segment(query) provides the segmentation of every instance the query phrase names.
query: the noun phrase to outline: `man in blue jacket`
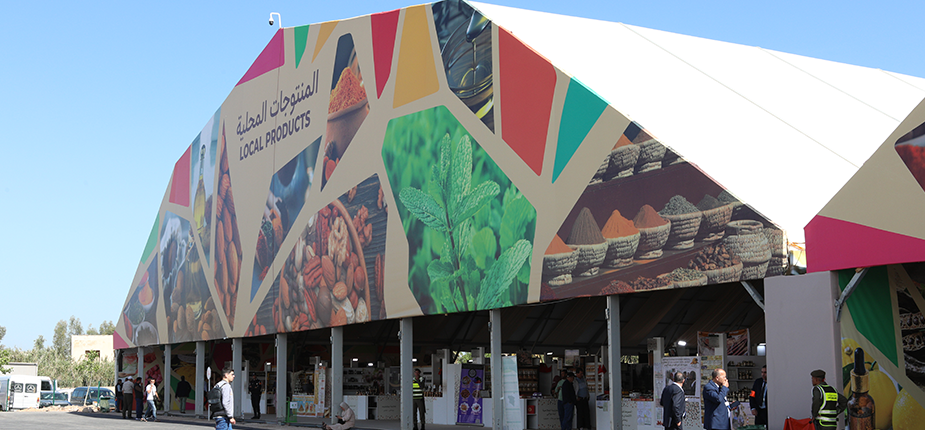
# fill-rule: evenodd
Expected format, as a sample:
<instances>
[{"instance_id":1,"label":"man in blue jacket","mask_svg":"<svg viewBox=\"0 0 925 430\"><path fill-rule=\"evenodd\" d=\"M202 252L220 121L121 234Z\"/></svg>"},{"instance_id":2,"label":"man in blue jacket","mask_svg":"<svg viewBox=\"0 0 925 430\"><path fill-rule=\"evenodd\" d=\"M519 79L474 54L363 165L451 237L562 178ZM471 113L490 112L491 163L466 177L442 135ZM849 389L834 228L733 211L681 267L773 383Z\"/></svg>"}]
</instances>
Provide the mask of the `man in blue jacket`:
<instances>
[{"instance_id":1,"label":"man in blue jacket","mask_svg":"<svg viewBox=\"0 0 925 430\"><path fill-rule=\"evenodd\" d=\"M726 398L728 391L728 381L726 377L726 372L722 369L716 369L711 372L712 380L703 387L704 413L704 426L706 430L729 430L731 427L729 413L729 403Z\"/></svg>"}]
</instances>

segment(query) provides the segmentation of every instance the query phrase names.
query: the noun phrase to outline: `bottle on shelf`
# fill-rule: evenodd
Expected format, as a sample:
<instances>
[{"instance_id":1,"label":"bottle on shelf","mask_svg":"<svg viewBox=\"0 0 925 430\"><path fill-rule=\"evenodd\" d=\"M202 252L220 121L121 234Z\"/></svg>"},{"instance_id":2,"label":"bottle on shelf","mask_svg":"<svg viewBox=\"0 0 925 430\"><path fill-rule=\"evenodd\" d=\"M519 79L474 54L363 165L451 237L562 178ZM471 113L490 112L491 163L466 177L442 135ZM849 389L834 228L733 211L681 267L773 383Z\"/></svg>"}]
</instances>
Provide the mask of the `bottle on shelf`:
<instances>
[{"instance_id":1,"label":"bottle on shelf","mask_svg":"<svg viewBox=\"0 0 925 430\"><path fill-rule=\"evenodd\" d=\"M849 428L853 430L873 430L875 421L875 404L873 399L869 394L869 373L866 367L864 357L864 351L860 348L855 349L855 363L854 368L851 372L851 383L852 395L848 402L847 408L849 420Z\"/></svg>"}]
</instances>

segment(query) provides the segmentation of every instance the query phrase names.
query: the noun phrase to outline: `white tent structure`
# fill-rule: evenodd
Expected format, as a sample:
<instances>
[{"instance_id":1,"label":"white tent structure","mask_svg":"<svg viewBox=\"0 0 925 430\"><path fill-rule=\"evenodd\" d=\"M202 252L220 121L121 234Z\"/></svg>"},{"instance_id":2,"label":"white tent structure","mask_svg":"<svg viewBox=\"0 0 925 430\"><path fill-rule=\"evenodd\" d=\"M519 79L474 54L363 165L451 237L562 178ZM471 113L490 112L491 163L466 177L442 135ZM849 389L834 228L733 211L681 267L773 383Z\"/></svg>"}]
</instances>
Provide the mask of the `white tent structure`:
<instances>
[{"instance_id":1,"label":"white tent structure","mask_svg":"<svg viewBox=\"0 0 925 430\"><path fill-rule=\"evenodd\" d=\"M623 114L647 128L663 142L784 229L792 242L803 242L803 228L844 185L925 96L925 79L874 69L622 24L473 2L491 20L512 33L564 71L580 80Z\"/></svg>"}]
</instances>

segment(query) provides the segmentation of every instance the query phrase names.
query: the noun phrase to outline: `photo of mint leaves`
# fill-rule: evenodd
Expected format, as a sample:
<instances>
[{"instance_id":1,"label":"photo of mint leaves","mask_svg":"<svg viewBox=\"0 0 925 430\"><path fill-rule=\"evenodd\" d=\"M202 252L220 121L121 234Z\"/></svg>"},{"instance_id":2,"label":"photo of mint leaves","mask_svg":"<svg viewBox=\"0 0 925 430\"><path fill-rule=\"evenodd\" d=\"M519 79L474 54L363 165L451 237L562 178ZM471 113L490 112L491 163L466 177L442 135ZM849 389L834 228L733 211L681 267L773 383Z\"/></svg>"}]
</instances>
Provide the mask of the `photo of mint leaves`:
<instances>
[{"instance_id":1,"label":"photo of mint leaves","mask_svg":"<svg viewBox=\"0 0 925 430\"><path fill-rule=\"evenodd\" d=\"M536 210L481 147L472 138L445 107L440 106L390 120L383 147L383 158L409 245L409 285L423 312L427 314L480 310L509 306L526 302L536 216Z\"/></svg>"}]
</instances>

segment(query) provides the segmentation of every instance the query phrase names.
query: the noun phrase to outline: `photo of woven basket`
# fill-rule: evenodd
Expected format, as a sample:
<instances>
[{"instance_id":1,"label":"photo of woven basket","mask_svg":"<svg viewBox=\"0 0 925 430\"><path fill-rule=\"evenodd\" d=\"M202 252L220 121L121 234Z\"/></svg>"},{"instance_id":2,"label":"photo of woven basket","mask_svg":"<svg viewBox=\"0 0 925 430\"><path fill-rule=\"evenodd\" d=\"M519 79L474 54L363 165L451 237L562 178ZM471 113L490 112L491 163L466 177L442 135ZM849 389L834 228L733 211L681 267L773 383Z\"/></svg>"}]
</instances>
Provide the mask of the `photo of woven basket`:
<instances>
[{"instance_id":1,"label":"photo of woven basket","mask_svg":"<svg viewBox=\"0 0 925 430\"><path fill-rule=\"evenodd\" d=\"M765 277L777 276L782 275L785 273L788 263L788 257L774 257L773 255L769 261Z\"/></svg>"},{"instance_id":2,"label":"photo of woven basket","mask_svg":"<svg viewBox=\"0 0 925 430\"><path fill-rule=\"evenodd\" d=\"M768 241L772 257L787 257L787 242L783 231L779 229L771 227L763 228L763 232Z\"/></svg>"},{"instance_id":3,"label":"photo of woven basket","mask_svg":"<svg viewBox=\"0 0 925 430\"><path fill-rule=\"evenodd\" d=\"M632 264L634 255L638 246L640 238L640 232L632 235L614 238L607 238L608 248L605 259L605 265L612 268L619 268L626 267Z\"/></svg>"},{"instance_id":4,"label":"photo of woven basket","mask_svg":"<svg viewBox=\"0 0 925 430\"><path fill-rule=\"evenodd\" d=\"M764 277L771 255L767 239L763 231L764 227L762 222L751 220L730 221L727 226L723 243L729 251L737 256L744 263L743 276L747 279L753 279Z\"/></svg>"},{"instance_id":5,"label":"photo of woven basket","mask_svg":"<svg viewBox=\"0 0 925 430\"><path fill-rule=\"evenodd\" d=\"M639 243L636 252L635 258L640 259L652 259L661 257L663 253L662 249L667 242L671 228L671 221L667 221L664 225L648 228L638 228L640 236Z\"/></svg>"},{"instance_id":6,"label":"photo of woven basket","mask_svg":"<svg viewBox=\"0 0 925 430\"><path fill-rule=\"evenodd\" d=\"M763 263L753 265L749 264L744 264L741 279L757 279L764 278L766 274L769 265L768 261Z\"/></svg>"},{"instance_id":7,"label":"photo of woven basket","mask_svg":"<svg viewBox=\"0 0 925 430\"><path fill-rule=\"evenodd\" d=\"M640 173L651 171L661 168L661 163L667 148L656 139L650 139L637 144L640 148L640 152L636 163L635 172Z\"/></svg>"},{"instance_id":8,"label":"photo of woven basket","mask_svg":"<svg viewBox=\"0 0 925 430\"><path fill-rule=\"evenodd\" d=\"M569 273L564 274L549 278L544 278L544 282L550 286L553 287L569 284L572 282L572 275Z\"/></svg>"},{"instance_id":9,"label":"photo of woven basket","mask_svg":"<svg viewBox=\"0 0 925 430\"><path fill-rule=\"evenodd\" d=\"M676 153L672 150L668 149L665 154L662 160L662 168L672 165L681 163L687 161L682 158Z\"/></svg>"},{"instance_id":10,"label":"photo of woven basket","mask_svg":"<svg viewBox=\"0 0 925 430\"><path fill-rule=\"evenodd\" d=\"M702 212L703 219L699 233L701 240L706 242L718 240L723 238L727 224L730 222L733 210L733 204L728 204L711 209Z\"/></svg>"},{"instance_id":11,"label":"photo of woven basket","mask_svg":"<svg viewBox=\"0 0 925 430\"><path fill-rule=\"evenodd\" d=\"M694 238L696 237L701 226L702 216L702 211L697 211L689 213L676 215L660 215L665 219L669 221L671 225L670 232L666 246L670 249L680 250L693 248L694 242Z\"/></svg>"},{"instance_id":12,"label":"photo of woven basket","mask_svg":"<svg viewBox=\"0 0 925 430\"><path fill-rule=\"evenodd\" d=\"M568 245L574 247L578 252L577 263L572 275L579 276L593 276L599 274L599 268L603 263L607 253L608 245L606 241L599 244L585 245Z\"/></svg>"},{"instance_id":13,"label":"photo of woven basket","mask_svg":"<svg viewBox=\"0 0 925 430\"><path fill-rule=\"evenodd\" d=\"M771 252L769 248L767 239L763 232L764 226L762 222L751 220L740 220L738 221L732 221L727 224L725 236L723 242L728 250L738 256L743 263L748 264L757 264L766 263L771 257Z\"/></svg>"},{"instance_id":14,"label":"photo of woven basket","mask_svg":"<svg viewBox=\"0 0 925 430\"><path fill-rule=\"evenodd\" d=\"M607 172L611 163L611 155L609 152L602 161L602 163L594 174L590 183L595 184L593 183L598 183L604 180L605 173Z\"/></svg>"},{"instance_id":15,"label":"photo of woven basket","mask_svg":"<svg viewBox=\"0 0 925 430\"><path fill-rule=\"evenodd\" d=\"M683 288L701 286L707 285L708 281L708 278L706 274L702 274L702 276L696 279L684 281L672 281L670 279L667 288ZM668 277L671 273L666 273L658 276L658 278L664 278Z\"/></svg>"},{"instance_id":16,"label":"photo of woven basket","mask_svg":"<svg viewBox=\"0 0 925 430\"><path fill-rule=\"evenodd\" d=\"M739 264L719 269L704 271L704 274L707 276L709 284L714 284L730 282L738 282L742 277L743 263L737 263Z\"/></svg>"},{"instance_id":17,"label":"photo of woven basket","mask_svg":"<svg viewBox=\"0 0 925 430\"><path fill-rule=\"evenodd\" d=\"M579 251L574 250L571 252L567 252L555 254L544 255L543 262L543 270L542 272L544 277L548 276L552 277L564 274L571 274L574 270L578 262Z\"/></svg>"},{"instance_id":18,"label":"photo of woven basket","mask_svg":"<svg viewBox=\"0 0 925 430\"><path fill-rule=\"evenodd\" d=\"M629 144L617 148L611 151L610 155L610 172L605 179L621 178L631 176L638 159L640 152L640 146L633 144Z\"/></svg>"}]
</instances>

